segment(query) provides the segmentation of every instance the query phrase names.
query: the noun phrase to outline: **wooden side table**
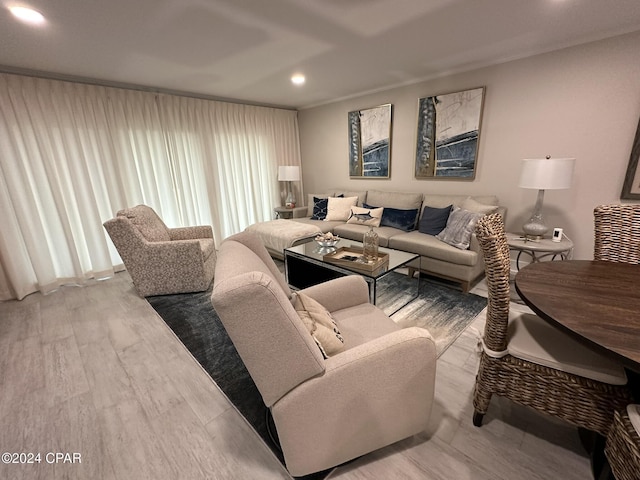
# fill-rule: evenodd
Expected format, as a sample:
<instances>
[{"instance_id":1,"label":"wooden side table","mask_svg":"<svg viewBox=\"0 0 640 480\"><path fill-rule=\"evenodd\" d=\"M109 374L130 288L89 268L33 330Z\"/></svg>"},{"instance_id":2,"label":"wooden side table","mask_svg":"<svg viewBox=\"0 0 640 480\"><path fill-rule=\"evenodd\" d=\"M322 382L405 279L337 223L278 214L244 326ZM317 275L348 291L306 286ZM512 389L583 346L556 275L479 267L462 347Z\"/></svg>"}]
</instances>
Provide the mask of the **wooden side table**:
<instances>
[{"instance_id":1,"label":"wooden side table","mask_svg":"<svg viewBox=\"0 0 640 480\"><path fill-rule=\"evenodd\" d=\"M545 258L549 258L554 261L558 257L563 260L570 258L573 250L573 242L564 235L560 242L555 242L550 239L545 238L537 241L526 239L522 234L512 233L507 233L507 242L511 250L518 251L516 262L517 270L520 270L520 258L523 253L527 255L531 258L531 263L535 263Z\"/></svg>"},{"instance_id":2,"label":"wooden side table","mask_svg":"<svg viewBox=\"0 0 640 480\"><path fill-rule=\"evenodd\" d=\"M306 216L309 207L303 206L299 207L289 208L283 206L279 206L274 208L275 215L276 219L287 219L307 217Z\"/></svg>"}]
</instances>

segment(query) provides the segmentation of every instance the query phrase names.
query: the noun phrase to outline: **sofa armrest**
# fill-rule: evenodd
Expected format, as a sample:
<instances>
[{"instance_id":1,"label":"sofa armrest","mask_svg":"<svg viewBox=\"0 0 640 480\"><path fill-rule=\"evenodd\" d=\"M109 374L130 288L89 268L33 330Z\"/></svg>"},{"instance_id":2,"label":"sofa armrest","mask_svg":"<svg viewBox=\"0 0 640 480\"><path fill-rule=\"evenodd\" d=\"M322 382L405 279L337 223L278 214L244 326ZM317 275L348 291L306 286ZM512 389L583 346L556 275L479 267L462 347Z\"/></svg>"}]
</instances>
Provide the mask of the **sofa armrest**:
<instances>
[{"instance_id":1,"label":"sofa armrest","mask_svg":"<svg viewBox=\"0 0 640 480\"><path fill-rule=\"evenodd\" d=\"M184 240L204 238L213 238L212 226L207 225L201 226L196 226L173 228L168 228L169 235L172 241L179 240Z\"/></svg>"},{"instance_id":2,"label":"sofa armrest","mask_svg":"<svg viewBox=\"0 0 640 480\"><path fill-rule=\"evenodd\" d=\"M301 292L316 300L331 312L358 305L365 303L369 303L369 290L366 281L359 275L348 275L303 289Z\"/></svg>"},{"instance_id":3,"label":"sofa armrest","mask_svg":"<svg viewBox=\"0 0 640 480\"><path fill-rule=\"evenodd\" d=\"M416 327L396 331L338 354L326 360L326 370L324 374L302 383L273 405L272 410L287 466L292 475L298 475L343 462L426 429L433 403L436 367L436 349L434 341L426 330Z\"/></svg>"}]
</instances>

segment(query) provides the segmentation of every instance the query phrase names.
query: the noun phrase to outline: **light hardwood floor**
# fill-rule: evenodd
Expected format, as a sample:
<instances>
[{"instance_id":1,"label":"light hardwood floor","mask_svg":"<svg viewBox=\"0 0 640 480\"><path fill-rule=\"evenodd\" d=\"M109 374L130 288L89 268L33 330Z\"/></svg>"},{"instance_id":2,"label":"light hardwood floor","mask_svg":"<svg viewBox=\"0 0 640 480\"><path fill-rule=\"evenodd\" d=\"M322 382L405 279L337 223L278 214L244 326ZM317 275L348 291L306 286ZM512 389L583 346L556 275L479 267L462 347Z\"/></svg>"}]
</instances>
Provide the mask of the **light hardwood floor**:
<instances>
[{"instance_id":1,"label":"light hardwood floor","mask_svg":"<svg viewBox=\"0 0 640 480\"><path fill-rule=\"evenodd\" d=\"M288 479L289 474L144 299L137 296L125 271L114 278L80 287L64 287L49 295L32 294L22 301L0 303L0 452L41 453L41 463L20 465L0 463L0 479ZM573 428L495 397L481 429L472 426L472 390L478 361L475 331L483 328L481 316L438 360L435 402L429 427L426 432L365 456L336 469L329 478L344 480L391 478L442 480L486 479L503 480L560 478L582 480L590 478L588 459ZM80 453L81 463L49 463L48 453Z\"/></svg>"}]
</instances>

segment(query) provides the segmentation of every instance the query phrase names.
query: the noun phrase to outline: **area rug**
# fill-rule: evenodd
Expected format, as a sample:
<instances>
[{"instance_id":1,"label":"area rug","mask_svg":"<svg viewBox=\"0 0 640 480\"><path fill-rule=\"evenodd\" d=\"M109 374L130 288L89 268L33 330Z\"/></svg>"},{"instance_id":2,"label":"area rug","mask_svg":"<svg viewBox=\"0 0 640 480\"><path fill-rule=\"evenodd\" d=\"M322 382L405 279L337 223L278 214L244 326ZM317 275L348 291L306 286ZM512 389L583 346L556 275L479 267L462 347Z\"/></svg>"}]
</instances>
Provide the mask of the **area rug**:
<instances>
[{"instance_id":1,"label":"area rug","mask_svg":"<svg viewBox=\"0 0 640 480\"><path fill-rule=\"evenodd\" d=\"M267 410L257 389L210 302L211 290L199 293L146 297L151 305L208 373L237 409L246 419L284 465L282 453L269 434ZM421 280L419 297L391 317L402 326L416 325L428 329L436 341L439 356L457 338L486 305L486 299L472 294L465 294L438 283ZM408 276L394 273L387 285L381 284L378 291L382 303L387 302L390 306L394 301L392 297L402 292ZM302 477L306 480L317 480L325 478L329 471Z\"/></svg>"}]
</instances>

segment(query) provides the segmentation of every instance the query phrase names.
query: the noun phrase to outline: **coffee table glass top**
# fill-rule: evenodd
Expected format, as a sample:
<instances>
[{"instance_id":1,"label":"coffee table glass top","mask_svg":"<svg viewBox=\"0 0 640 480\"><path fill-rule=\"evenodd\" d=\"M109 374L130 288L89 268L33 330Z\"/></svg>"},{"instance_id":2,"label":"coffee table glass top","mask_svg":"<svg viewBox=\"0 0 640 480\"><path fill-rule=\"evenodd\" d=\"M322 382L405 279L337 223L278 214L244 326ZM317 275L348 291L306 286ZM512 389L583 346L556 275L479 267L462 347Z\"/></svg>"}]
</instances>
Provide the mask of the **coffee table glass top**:
<instances>
[{"instance_id":1,"label":"coffee table glass top","mask_svg":"<svg viewBox=\"0 0 640 480\"><path fill-rule=\"evenodd\" d=\"M378 278L400 267L404 266L408 263L419 258L419 255L383 247L379 247L379 251L389 255L389 263L388 267L385 271L379 272L375 275L364 272L359 270L353 272L373 278ZM285 249L286 251L307 257L326 264L331 265L330 263L323 260L324 255L331 253L333 250L322 248L314 241L313 241ZM363 248L362 242L345 239L341 239L336 248L345 247ZM349 270L348 266L340 265L340 267Z\"/></svg>"}]
</instances>

